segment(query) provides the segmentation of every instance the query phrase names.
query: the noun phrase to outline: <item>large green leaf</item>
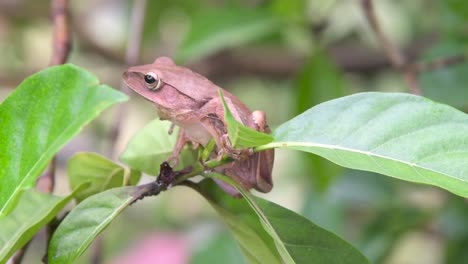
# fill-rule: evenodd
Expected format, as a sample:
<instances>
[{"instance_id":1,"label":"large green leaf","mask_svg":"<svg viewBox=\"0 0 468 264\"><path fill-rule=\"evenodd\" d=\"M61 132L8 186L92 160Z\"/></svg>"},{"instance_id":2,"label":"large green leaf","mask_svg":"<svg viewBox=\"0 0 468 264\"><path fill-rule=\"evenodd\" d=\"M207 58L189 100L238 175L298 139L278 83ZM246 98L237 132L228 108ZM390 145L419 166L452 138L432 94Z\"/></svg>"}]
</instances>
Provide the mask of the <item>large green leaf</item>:
<instances>
[{"instance_id":1,"label":"large green leaf","mask_svg":"<svg viewBox=\"0 0 468 264\"><path fill-rule=\"evenodd\" d=\"M71 188L74 189L84 183L89 183L89 187L75 194L75 197L80 201L90 196L108 189L128 185L134 185L138 183L141 173L138 171L128 169L96 153L81 152L76 154L68 161L67 172Z\"/></svg>"},{"instance_id":2,"label":"large green leaf","mask_svg":"<svg viewBox=\"0 0 468 264\"><path fill-rule=\"evenodd\" d=\"M57 264L73 263L88 247L91 243L120 213L140 196L143 192L147 191L148 185L141 186L121 187L108 190L89 197L75 207L66 217L61 223L54 233L52 237L48 251L49 264L59 263Z\"/></svg>"},{"instance_id":3,"label":"large green leaf","mask_svg":"<svg viewBox=\"0 0 468 264\"><path fill-rule=\"evenodd\" d=\"M166 160L173 152L177 137L178 128L174 129L172 134L168 136L168 131L171 125L170 122L158 120L153 120L139 131L129 142L125 150L120 157L120 160L132 168L146 173L150 175L157 175L159 172L160 164ZM189 148L185 148L182 152L179 158L179 164L174 168L178 169L194 163L196 160L196 152Z\"/></svg>"},{"instance_id":4,"label":"large green leaf","mask_svg":"<svg viewBox=\"0 0 468 264\"><path fill-rule=\"evenodd\" d=\"M215 9L202 12L193 19L190 29L183 41L176 54L176 60L180 62L184 62L188 60L194 60L214 53L222 49L241 45L264 37L279 29L278 20L270 13L265 10L259 9L246 9L227 8L223 9Z\"/></svg>"},{"instance_id":5,"label":"large green leaf","mask_svg":"<svg viewBox=\"0 0 468 264\"><path fill-rule=\"evenodd\" d=\"M212 205L221 215L238 241L244 254L250 263L369 263L364 256L350 245L335 235L317 226L305 218L289 210L268 201L255 197L244 191L231 179L226 176L211 174L211 175L234 186L242 193L244 199L237 199L228 195L215 186L213 182L205 180L196 188Z\"/></svg>"},{"instance_id":6,"label":"large green leaf","mask_svg":"<svg viewBox=\"0 0 468 264\"><path fill-rule=\"evenodd\" d=\"M278 127L273 134L275 141L256 149L259 150L274 147L282 147L300 150L317 154L345 167L375 172L409 181L429 184L441 187L461 196L468 197L468 115L449 106L436 103L422 97L407 94L393 93L361 93L322 103Z\"/></svg>"},{"instance_id":7,"label":"large green leaf","mask_svg":"<svg viewBox=\"0 0 468 264\"><path fill-rule=\"evenodd\" d=\"M17 207L13 210L11 214L5 217L0 220L0 263L5 263L12 254L22 247L46 224L54 218L57 214L73 197L73 193L65 197L61 197L35 191L36 190L27 190L21 197Z\"/></svg>"},{"instance_id":8,"label":"large green leaf","mask_svg":"<svg viewBox=\"0 0 468 264\"><path fill-rule=\"evenodd\" d=\"M127 100L125 95L105 85L99 85L97 78L87 71L72 65L62 65L46 69L27 78L0 106L0 121L1 125L0 136L0 217L5 215L13 209L22 191L32 186L39 175L56 152L104 109L115 103Z\"/></svg>"}]
</instances>

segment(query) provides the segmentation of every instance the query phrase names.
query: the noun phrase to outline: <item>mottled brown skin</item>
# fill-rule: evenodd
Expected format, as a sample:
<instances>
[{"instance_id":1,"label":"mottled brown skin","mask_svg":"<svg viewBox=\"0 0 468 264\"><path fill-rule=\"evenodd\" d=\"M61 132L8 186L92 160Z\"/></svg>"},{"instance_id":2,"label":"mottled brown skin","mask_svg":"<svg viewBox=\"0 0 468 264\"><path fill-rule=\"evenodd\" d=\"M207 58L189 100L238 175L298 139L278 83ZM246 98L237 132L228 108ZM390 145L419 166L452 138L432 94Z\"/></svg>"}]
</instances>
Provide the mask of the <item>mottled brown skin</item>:
<instances>
[{"instance_id":1,"label":"mottled brown skin","mask_svg":"<svg viewBox=\"0 0 468 264\"><path fill-rule=\"evenodd\" d=\"M204 77L184 67L178 66L168 57L160 57L155 60L153 64L142 65L129 68L122 76L127 86L154 104L161 120L169 120L180 127L178 139L172 156L168 159L177 163L178 157L182 149L187 142L192 142L196 147L199 143L204 146L213 138L216 142L218 155L227 155L237 160L216 170L229 176L238 182L246 189L254 188L262 192L269 192L272 188L272 181L271 174L273 165L274 153L273 149L255 153L250 150L239 150L232 147L227 135L226 123L224 119L224 111L218 92L220 88ZM223 94L230 110L237 121L258 131L270 133L263 111L250 111L240 100L230 93L223 89ZM237 191L227 184L219 183L223 189L232 195L238 195ZM156 83L151 84L145 80L145 75L153 76L158 85L154 87Z\"/></svg>"}]
</instances>

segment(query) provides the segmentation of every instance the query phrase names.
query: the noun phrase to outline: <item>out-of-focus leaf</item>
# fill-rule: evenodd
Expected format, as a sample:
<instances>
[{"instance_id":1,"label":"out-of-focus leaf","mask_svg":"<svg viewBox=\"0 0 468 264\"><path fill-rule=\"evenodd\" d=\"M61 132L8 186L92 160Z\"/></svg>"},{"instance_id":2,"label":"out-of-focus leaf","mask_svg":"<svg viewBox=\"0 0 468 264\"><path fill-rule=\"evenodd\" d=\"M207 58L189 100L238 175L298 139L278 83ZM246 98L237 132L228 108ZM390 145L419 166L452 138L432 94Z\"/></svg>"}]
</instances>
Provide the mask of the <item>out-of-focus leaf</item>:
<instances>
[{"instance_id":1,"label":"out-of-focus leaf","mask_svg":"<svg viewBox=\"0 0 468 264\"><path fill-rule=\"evenodd\" d=\"M291 0L287 1L281 0L274 0L270 2L269 7L273 13L280 17L290 21L296 22L300 22L305 20L306 16L306 0Z\"/></svg>"},{"instance_id":2,"label":"out-of-focus leaf","mask_svg":"<svg viewBox=\"0 0 468 264\"><path fill-rule=\"evenodd\" d=\"M229 233L226 231L219 234L216 234L214 238L201 245L196 246L201 248L195 251L191 258L190 263L195 264L218 263L229 264L244 264L245 261L240 251L238 246L235 241Z\"/></svg>"},{"instance_id":3,"label":"out-of-focus leaf","mask_svg":"<svg viewBox=\"0 0 468 264\"><path fill-rule=\"evenodd\" d=\"M302 215L313 221L315 223L343 237L349 234L346 227L350 223L346 216L350 210L367 210L371 211L378 210L384 207L395 207L395 205L401 203L401 198L396 191L396 183L400 183L396 179L385 177L381 177L379 174L371 172L354 170L345 170L343 174L335 181L331 184L327 190L319 193L315 192L308 192Z\"/></svg>"},{"instance_id":4,"label":"out-of-focus leaf","mask_svg":"<svg viewBox=\"0 0 468 264\"><path fill-rule=\"evenodd\" d=\"M468 22L468 2L465 0L446 0L447 5L451 8L452 12L460 16L461 17L466 21L464 22Z\"/></svg>"},{"instance_id":5,"label":"out-of-focus leaf","mask_svg":"<svg viewBox=\"0 0 468 264\"><path fill-rule=\"evenodd\" d=\"M227 176L211 173L209 176L222 180L234 187L241 193L244 199L236 199L219 190L211 181L205 181L200 184L198 190L223 217L240 244L243 251L249 262L254 263L307 263L313 262L322 263L369 263L363 255L349 244L335 235L317 226L305 218L289 210L275 204L254 196L240 188L237 183ZM268 262L262 258L259 252L268 252L276 257ZM263 241L250 239L253 235L252 230L256 230L256 234L262 233ZM239 226L240 222L249 223L246 227ZM238 219L240 214L246 219ZM272 248L272 239L276 247ZM265 236L265 230L269 238ZM278 259L278 253L282 258ZM259 246L264 246L263 250Z\"/></svg>"},{"instance_id":6,"label":"out-of-focus leaf","mask_svg":"<svg viewBox=\"0 0 468 264\"><path fill-rule=\"evenodd\" d=\"M451 0L441 1L435 1L434 4L433 10L436 11L437 18L436 22L440 32L440 39L442 43L447 42L458 42L462 44L468 44L468 35L466 34L467 22L467 18L463 14L466 6L466 1ZM460 4L460 8L456 6Z\"/></svg>"},{"instance_id":7,"label":"out-of-focus leaf","mask_svg":"<svg viewBox=\"0 0 468 264\"><path fill-rule=\"evenodd\" d=\"M279 30L279 23L275 16L263 9L249 9L227 8L225 9L213 9L202 12L195 16L193 20L189 31L185 37L175 56L178 62L185 62L189 60L194 60L214 53L226 48L234 47L258 40Z\"/></svg>"},{"instance_id":8,"label":"out-of-focus leaf","mask_svg":"<svg viewBox=\"0 0 468 264\"><path fill-rule=\"evenodd\" d=\"M220 88L219 93L223 106L224 114L224 118L227 124L227 128L230 140L234 148L246 148L258 146L266 144L272 141L273 137L269 134L263 133L250 128L243 125L236 120L232 114L226 102L221 90Z\"/></svg>"},{"instance_id":9,"label":"out-of-focus leaf","mask_svg":"<svg viewBox=\"0 0 468 264\"><path fill-rule=\"evenodd\" d=\"M141 186L121 187L108 190L89 197L76 206L65 218L53 234L48 251L48 259L50 264L56 264L75 263L75 260L88 248L91 243L119 214L140 196L143 192L147 191L148 185Z\"/></svg>"},{"instance_id":10,"label":"out-of-focus leaf","mask_svg":"<svg viewBox=\"0 0 468 264\"><path fill-rule=\"evenodd\" d=\"M344 84L341 73L329 58L324 50L317 50L308 60L299 74L296 78L295 84L297 93L296 98L296 114L301 113L313 106L326 101L344 96L346 93ZM315 189L323 192L327 187L333 178L340 174L342 168L316 155L307 154L305 165L306 163Z\"/></svg>"},{"instance_id":11,"label":"out-of-focus leaf","mask_svg":"<svg viewBox=\"0 0 468 264\"><path fill-rule=\"evenodd\" d=\"M13 209L22 191L29 188L34 184L36 179L56 152L88 123L96 117L105 109L113 104L127 100L127 96L105 85L100 85L96 77L85 70L73 65L69 64L47 68L29 77L20 84L15 90L0 106L0 217L5 215Z\"/></svg>"},{"instance_id":12,"label":"out-of-focus leaf","mask_svg":"<svg viewBox=\"0 0 468 264\"><path fill-rule=\"evenodd\" d=\"M435 70L423 72L420 77L423 95L434 100L454 106L463 109L468 107L468 89L467 85L468 81L468 62L466 62L446 66ZM452 56L465 54L468 50L466 50L466 45L455 43L443 43L429 50L423 58L427 61L431 61Z\"/></svg>"},{"instance_id":13,"label":"out-of-focus leaf","mask_svg":"<svg viewBox=\"0 0 468 264\"><path fill-rule=\"evenodd\" d=\"M444 258L443 263L448 264L463 264L468 262L468 252L466 249L468 245L468 237L463 237L463 238L452 240L448 240L446 244L444 245L445 247Z\"/></svg>"},{"instance_id":14,"label":"out-of-focus leaf","mask_svg":"<svg viewBox=\"0 0 468 264\"><path fill-rule=\"evenodd\" d=\"M463 240L464 238L468 238L468 227L466 224L468 220L468 206L465 199L454 196L450 196L447 200L442 210L438 216L438 221L439 227L444 236L451 240Z\"/></svg>"},{"instance_id":15,"label":"out-of-focus leaf","mask_svg":"<svg viewBox=\"0 0 468 264\"><path fill-rule=\"evenodd\" d=\"M374 263L383 263L385 259L397 243L400 238L408 232L417 228L421 228L426 225L432 218L432 214L416 208L403 206L401 204L396 207L389 207L382 209L377 212L377 216L365 229L358 243L359 247L366 256Z\"/></svg>"},{"instance_id":16,"label":"out-of-focus leaf","mask_svg":"<svg viewBox=\"0 0 468 264\"><path fill-rule=\"evenodd\" d=\"M73 197L74 193L71 194L65 197L61 197L35 191L36 190L28 190L23 193L17 207L13 210L11 214L5 217L0 220L0 263L5 263L16 251L24 246L40 229L54 218L59 212ZM82 189L81 187L76 190Z\"/></svg>"},{"instance_id":17,"label":"out-of-focus leaf","mask_svg":"<svg viewBox=\"0 0 468 264\"><path fill-rule=\"evenodd\" d=\"M199 1L173 0L160 0L156 1L147 1L145 11L143 32L142 36L146 46L150 47L154 47L155 43L154 41L156 37L161 35L161 28L166 25L168 18L173 21L169 21L169 23L175 21L179 18L186 18L187 15L191 16L200 9L205 7L204 6L203 2ZM133 2L129 2L128 10L131 10L131 5Z\"/></svg>"},{"instance_id":18,"label":"out-of-focus leaf","mask_svg":"<svg viewBox=\"0 0 468 264\"><path fill-rule=\"evenodd\" d=\"M138 132L129 142L125 150L120 157L120 160L132 168L146 173L150 175L157 175L159 172L160 164L166 160L172 153L177 139L178 129L176 128L172 134L168 136L168 133L171 123L166 121L153 120ZM191 149L187 148L183 150L179 159L179 164L174 168L182 168L193 163L196 159L196 152Z\"/></svg>"},{"instance_id":19,"label":"out-of-focus leaf","mask_svg":"<svg viewBox=\"0 0 468 264\"><path fill-rule=\"evenodd\" d=\"M468 197L468 119L468 115L449 106L433 102L425 98L408 94L392 93L361 93L322 103L278 127L273 133L275 141L255 149L262 150L274 147L289 148L314 153L345 167L375 172L403 180L434 185L442 188L461 196Z\"/></svg>"},{"instance_id":20,"label":"out-of-focus leaf","mask_svg":"<svg viewBox=\"0 0 468 264\"><path fill-rule=\"evenodd\" d=\"M468 245L468 227L466 224L468 220L468 206L465 199L459 197L451 196L446 200L444 205L438 215L438 228L444 238L446 238L444 257L444 263L451 264L460 264L468 262L468 251L466 250Z\"/></svg>"},{"instance_id":21,"label":"out-of-focus leaf","mask_svg":"<svg viewBox=\"0 0 468 264\"><path fill-rule=\"evenodd\" d=\"M80 192L76 193L75 196L79 202L87 198L87 197L111 188L123 186L125 184L132 185L136 185L140 179L141 173L138 171L127 169L96 153L90 153L82 152L74 155L68 162L67 172L71 188L74 189L84 183L89 183L89 187ZM124 183L125 174L127 175L129 183Z\"/></svg>"}]
</instances>

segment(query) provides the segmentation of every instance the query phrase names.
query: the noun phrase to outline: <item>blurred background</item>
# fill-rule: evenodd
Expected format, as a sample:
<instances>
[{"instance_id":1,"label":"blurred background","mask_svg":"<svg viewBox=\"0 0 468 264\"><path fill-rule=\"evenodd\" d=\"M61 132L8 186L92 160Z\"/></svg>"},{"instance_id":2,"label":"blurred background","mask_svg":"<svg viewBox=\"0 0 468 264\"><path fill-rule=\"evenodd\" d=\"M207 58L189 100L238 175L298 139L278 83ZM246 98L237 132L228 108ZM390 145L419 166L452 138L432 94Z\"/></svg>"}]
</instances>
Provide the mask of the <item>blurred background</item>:
<instances>
[{"instance_id":1,"label":"blurred background","mask_svg":"<svg viewBox=\"0 0 468 264\"><path fill-rule=\"evenodd\" d=\"M368 23L359 0L201 0L197 1L169 0L150 0L138 16L143 19L142 37L137 64L151 63L157 56L166 55L202 74L239 97L252 109L266 111L271 128L275 127L316 104L342 96L364 91L409 92L403 73L392 66L385 52ZM400 181L372 173L343 169L319 157L293 151L277 150L274 171L275 189L264 197L301 214L345 239L361 250L374 263L468 263L468 207L465 200L440 189ZM199 195L186 187L177 187L154 198L146 199L130 207L101 235L102 241L99 248L103 263L244 263L243 258L235 241L218 216ZM374 0L375 12L383 30L392 43L399 48L409 62L430 62L448 57L468 54L468 0ZM73 43L69 61L85 68L97 75L102 82L117 88L121 88L121 74L129 66L125 60L127 47L135 28L131 24L134 1L115 0L69 1L70 20ZM0 101L4 99L25 77L48 66L52 52L52 26L49 0L0 0ZM151 104L130 92L131 99L126 105L117 142L110 140L111 127L117 117L116 107L106 112L83 131L58 154L58 180L55 193L63 194L69 191L65 176L66 160L77 151L94 151L116 159L132 135L156 116ZM453 106L463 111L468 111L468 64L466 58L440 67L430 68L416 75L416 80L424 96ZM38 263L44 252L44 241L39 235L32 244L23 263ZM94 245L79 263L90 263L96 249Z\"/></svg>"}]
</instances>

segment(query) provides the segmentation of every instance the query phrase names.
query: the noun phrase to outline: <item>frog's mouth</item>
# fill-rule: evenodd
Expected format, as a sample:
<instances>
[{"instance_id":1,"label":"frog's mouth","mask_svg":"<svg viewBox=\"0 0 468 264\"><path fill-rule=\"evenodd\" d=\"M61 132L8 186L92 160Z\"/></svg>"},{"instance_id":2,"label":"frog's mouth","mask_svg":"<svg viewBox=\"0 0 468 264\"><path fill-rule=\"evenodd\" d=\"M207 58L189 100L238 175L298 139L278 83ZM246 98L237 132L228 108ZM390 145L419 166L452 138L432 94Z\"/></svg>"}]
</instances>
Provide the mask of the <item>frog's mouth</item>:
<instances>
[{"instance_id":1,"label":"frog's mouth","mask_svg":"<svg viewBox=\"0 0 468 264\"><path fill-rule=\"evenodd\" d=\"M144 88L144 83L142 78L142 74L135 72L125 71L122 76L124 82L129 88L134 89L136 88L134 87L140 87L143 85Z\"/></svg>"}]
</instances>

